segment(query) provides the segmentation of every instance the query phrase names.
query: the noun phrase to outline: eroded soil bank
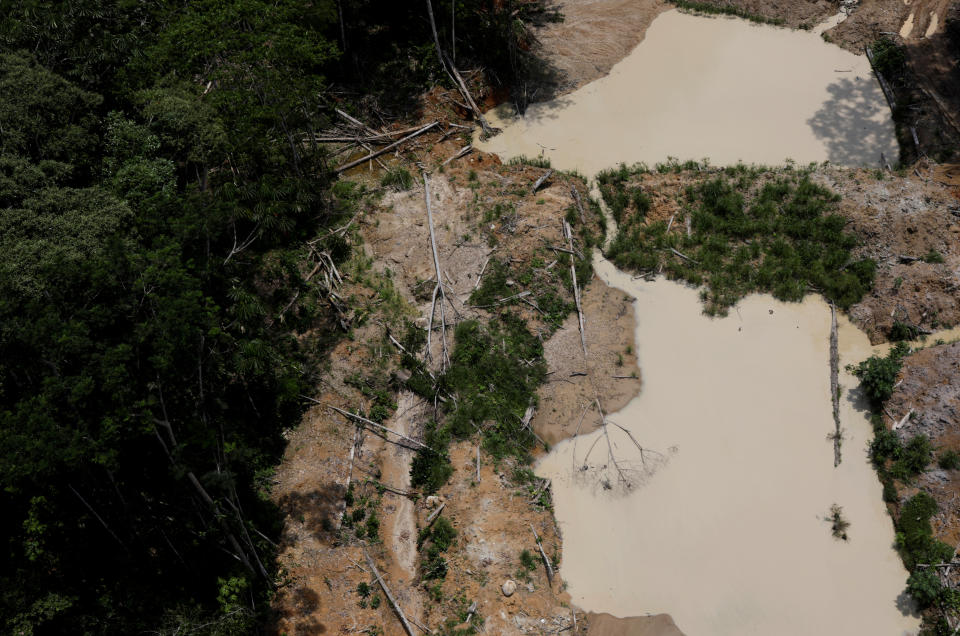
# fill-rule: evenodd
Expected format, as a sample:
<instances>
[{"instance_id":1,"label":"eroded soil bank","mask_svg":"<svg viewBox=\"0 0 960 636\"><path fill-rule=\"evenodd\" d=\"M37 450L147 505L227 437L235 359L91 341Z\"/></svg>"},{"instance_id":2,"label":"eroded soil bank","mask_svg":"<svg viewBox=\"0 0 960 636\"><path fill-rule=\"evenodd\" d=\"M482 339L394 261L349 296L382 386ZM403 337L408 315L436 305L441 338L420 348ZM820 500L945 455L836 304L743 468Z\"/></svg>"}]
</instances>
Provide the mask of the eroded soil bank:
<instances>
[{"instance_id":1,"label":"eroded soil bank","mask_svg":"<svg viewBox=\"0 0 960 636\"><path fill-rule=\"evenodd\" d=\"M672 156L687 159L709 158L715 165L743 162L779 164L789 157L801 163L826 160L845 165L880 165L881 155L894 162L899 153L889 109L865 58L825 43L814 33L752 24L744 20L695 16L673 10L660 14L647 29L645 39L606 76L564 97L531 106L522 119L512 118L510 105L492 113L491 122L505 131L479 145L502 156L549 156L555 165L592 175L617 163L643 161L652 164Z\"/></svg>"},{"instance_id":2,"label":"eroded soil bank","mask_svg":"<svg viewBox=\"0 0 960 636\"><path fill-rule=\"evenodd\" d=\"M642 457L626 434L609 425L610 452L599 432L560 444L539 464L538 473L553 480L556 513L564 540L563 563L573 601L587 609L623 616L668 611L686 634L902 634L919 626L901 595L906 573L893 547L893 529L881 499L881 488L864 452L872 432L852 378L841 375L844 462L833 469L828 361L830 310L820 298L809 297L801 304L783 304L766 295L748 297L725 319L703 317L696 290L666 281L637 281L599 260L595 266L602 279L637 298L636 342L645 385L642 394L609 420L628 429L645 450ZM858 361L872 352L866 335L841 321L841 366ZM833 538L826 517L833 504L840 505L851 524L848 542ZM623 495L614 459L634 486Z\"/></svg>"}]
</instances>

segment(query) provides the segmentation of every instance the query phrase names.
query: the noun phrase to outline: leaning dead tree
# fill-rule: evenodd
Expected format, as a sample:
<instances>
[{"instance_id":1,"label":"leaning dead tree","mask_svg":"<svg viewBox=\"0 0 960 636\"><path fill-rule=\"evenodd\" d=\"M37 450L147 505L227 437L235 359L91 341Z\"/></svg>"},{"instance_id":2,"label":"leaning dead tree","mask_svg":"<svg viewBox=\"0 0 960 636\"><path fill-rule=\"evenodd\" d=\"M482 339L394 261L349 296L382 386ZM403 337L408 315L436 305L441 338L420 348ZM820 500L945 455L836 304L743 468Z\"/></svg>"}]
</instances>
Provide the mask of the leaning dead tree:
<instances>
[{"instance_id":1,"label":"leaning dead tree","mask_svg":"<svg viewBox=\"0 0 960 636\"><path fill-rule=\"evenodd\" d=\"M477 121L481 126L484 136L491 136L499 131L489 125L470 93L464 81L452 60L443 53L440 44L431 0L426 0L427 10L437 55L441 65L464 98Z\"/></svg>"}]
</instances>

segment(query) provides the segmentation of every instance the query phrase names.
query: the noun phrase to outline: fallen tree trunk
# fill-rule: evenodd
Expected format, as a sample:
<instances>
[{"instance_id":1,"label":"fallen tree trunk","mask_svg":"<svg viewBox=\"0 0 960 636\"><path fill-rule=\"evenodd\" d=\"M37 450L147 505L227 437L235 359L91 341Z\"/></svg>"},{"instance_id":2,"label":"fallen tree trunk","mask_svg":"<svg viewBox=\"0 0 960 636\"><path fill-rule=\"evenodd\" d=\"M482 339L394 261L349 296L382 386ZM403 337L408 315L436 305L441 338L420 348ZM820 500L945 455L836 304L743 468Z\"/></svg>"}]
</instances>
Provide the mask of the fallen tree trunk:
<instances>
[{"instance_id":1,"label":"fallen tree trunk","mask_svg":"<svg viewBox=\"0 0 960 636\"><path fill-rule=\"evenodd\" d=\"M532 523L531 522L530 526L535 538L536 543L545 566L548 582L548 584L552 586L552 582L554 575L553 567L542 546L541 540Z\"/></svg>"},{"instance_id":2,"label":"fallen tree trunk","mask_svg":"<svg viewBox=\"0 0 960 636\"><path fill-rule=\"evenodd\" d=\"M553 169L549 169L546 173L536 180L531 190L531 194L535 193L543 184L553 173Z\"/></svg>"},{"instance_id":3,"label":"fallen tree trunk","mask_svg":"<svg viewBox=\"0 0 960 636\"><path fill-rule=\"evenodd\" d=\"M428 131L439 124L436 120L403 138L389 145L366 156L346 164L335 169L335 173L340 173L377 157Z\"/></svg>"},{"instance_id":4,"label":"fallen tree trunk","mask_svg":"<svg viewBox=\"0 0 960 636\"><path fill-rule=\"evenodd\" d=\"M467 145L455 154L443 162L442 166L445 166L451 162L464 156L470 153L473 149L472 145Z\"/></svg>"},{"instance_id":5,"label":"fallen tree trunk","mask_svg":"<svg viewBox=\"0 0 960 636\"><path fill-rule=\"evenodd\" d=\"M414 636L413 628L407 619L405 614L383 579L369 554L364 549L364 554L367 563L370 569L391 605L395 611L405 630L409 636Z\"/></svg>"},{"instance_id":6,"label":"fallen tree trunk","mask_svg":"<svg viewBox=\"0 0 960 636\"><path fill-rule=\"evenodd\" d=\"M427 335L427 346L426 353L427 357L431 357L431 345L433 318L435 313L438 296L440 301L441 335L442 350L441 355L441 372L449 363L449 359L445 335L446 331L444 307L445 296L434 229L428 178L424 172L422 176L425 190L425 199L433 259L435 265L436 285L434 289Z\"/></svg>"},{"instance_id":7,"label":"fallen tree trunk","mask_svg":"<svg viewBox=\"0 0 960 636\"><path fill-rule=\"evenodd\" d=\"M335 411L351 419L390 433L420 448L433 451L433 449L426 445L403 434L386 427L381 424L331 405L326 404L308 396L301 396L319 405L325 406L330 409Z\"/></svg>"},{"instance_id":8,"label":"fallen tree trunk","mask_svg":"<svg viewBox=\"0 0 960 636\"><path fill-rule=\"evenodd\" d=\"M568 223L564 220L562 220L563 233L568 242L569 248L571 251L571 275L575 301L578 317L581 341L583 351L585 358L587 355L587 349L585 339L584 321L577 278L573 253L572 233Z\"/></svg>"},{"instance_id":9,"label":"fallen tree trunk","mask_svg":"<svg viewBox=\"0 0 960 636\"><path fill-rule=\"evenodd\" d=\"M836 468L841 462L841 447L842 437L839 407L839 395L838 372L839 368L838 345L838 327L835 306L831 303L830 361L830 382L833 418L835 425L835 431L833 435L834 449L834 464Z\"/></svg>"}]
</instances>

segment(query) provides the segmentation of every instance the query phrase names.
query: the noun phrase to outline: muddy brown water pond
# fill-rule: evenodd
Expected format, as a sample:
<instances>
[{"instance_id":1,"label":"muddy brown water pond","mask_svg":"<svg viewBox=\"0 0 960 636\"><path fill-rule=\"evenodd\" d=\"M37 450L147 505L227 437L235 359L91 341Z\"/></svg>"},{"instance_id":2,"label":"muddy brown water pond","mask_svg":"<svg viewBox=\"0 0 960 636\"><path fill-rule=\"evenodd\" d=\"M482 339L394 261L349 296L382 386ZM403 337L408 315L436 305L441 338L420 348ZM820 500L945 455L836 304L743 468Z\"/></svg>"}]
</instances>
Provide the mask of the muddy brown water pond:
<instances>
[{"instance_id":1,"label":"muddy brown water pond","mask_svg":"<svg viewBox=\"0 0 960 636\"><path fill-rule=\"evenodd\" d=\"M609 416L610 447L600 431L560 443L538 464L537 473L552 480L556 515L563 537L562 573L574 602L586 610L622 616L669 613L687 636L848 634L895 635L916 633L920 623L903 591L907 575L893 546L894 530L866 450L873 433L854 378L840 371L843 463L834 468L829 370L830 309L819 296L789 305L762 294L745 298L724 319L703 316L697 290L673 282L634 280L598 255L594 267L603 280L633 297L637 311L636 344L644 381L640 394L622 410ZM531 107L524 118L493 118L504 132L480 146L505 157L547 155L557 169L577 169L591 176L615 163L708 157L716 164L747 162L779 164L789 157L801 163L828 160L846 165L877 164L881 151L891 162L897 155L893 126L881 93L865 59L823 42L816 34L755 25L740 20L697 17L670 11L655 19L642 43L607 76L561 99ZM855 363L874 353L865 334L840 317L840 366ZM827 517L836 503L850 523L846 542L833 537ZM634 486L623 489L609 453Z\"/></svg>"},{"instance_id":2,"label":"muddy brown water pond","mask_svg":"<svg viewBox=\"0 0 960 636\"><path fill-rule=\"evenodd\" d=\"M840 372L843 463L834 469L829 374L830 309L822 299L810 295L803 303L782 303L765 294L747 297L724 319L704 316L697 291L674 282L634 280L599 257L595 265L600 278L636 298L638 359L645 383L638 398L607 419L626 428L644 448L643 458L625 433L612 424L607 427L616 459L634 486L624 495L600 431L558 444L536 470L553 481L555 508L563 539L562 571L574 602L589 610L623 616L668 612L687 636L714 635L913 634L919 623L902 594L907 574L892 546L895 534L866 450L873 433L854 378ZM873 352L867 336L841 317L839 334L841 366L866 358ZM827 517L833 504L839 504L850 525L847 542L834 538Z\"/></svg>"},{"instance_id":3,"label":"muddy brown water pond","mask_svg":"<svg viewBox=\"0 0 960 636\"><path fill-rule=\"evenodd\" d=\"M865 56L858 56L824 42L817 33L758 25L739 19L692 16L673 10L656 17L641 43L606 76L564 97L530 106L522 118L514 117L511 105L504 105L488 118L504 131L479 146L502 155L550 156L556 166L592 175L619 162L660 162L671 156L686 160L708 158L715 164L747 163L782 164L788 157L801 163L828 161L845 165L880 165L881 153L893 164L899 155L890 112Z\"/></svg>"}]
</instances>

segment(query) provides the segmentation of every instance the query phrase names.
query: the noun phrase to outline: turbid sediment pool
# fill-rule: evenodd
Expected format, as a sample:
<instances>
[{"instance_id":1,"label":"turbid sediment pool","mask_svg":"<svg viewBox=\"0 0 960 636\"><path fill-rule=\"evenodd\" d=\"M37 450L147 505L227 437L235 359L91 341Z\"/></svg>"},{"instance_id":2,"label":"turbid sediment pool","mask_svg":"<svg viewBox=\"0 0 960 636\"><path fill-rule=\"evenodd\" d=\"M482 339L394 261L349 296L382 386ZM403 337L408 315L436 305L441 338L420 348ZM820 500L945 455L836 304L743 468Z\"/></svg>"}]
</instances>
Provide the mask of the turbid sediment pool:
<instances>
[{"instance_id":1,"label":"turbid sediment pool","mask_svg":"<svg viewBox=\"0 0 960 636\"><path fill-rule=\"evenodd\" d=\"M881 153L892 163L899 157L891 114L865 56L857 56L824 41L817 33L758 25L739 19L692 16L675 10L660 14L649 27L644 40L606 76L556 100L531 105L520 119L508 103L490 115L490 121L504 132L478 145L485 150L508 156L549 156L557 166L590 175L621 162L660 162L671 156L684 160L709 158L715 166L738 162L780 164L789 158L801 163L828 161L845 165L880 165Z\"/></svg>"},{"instance_id":2,"label":"turbid sediment pool","mask_svg":"<svg viewBox=\"0 0 960 636\"><path fill-rule=\"evenodd\" d=\"M839 334L843 463L834 468L829 360L830 309L818 295L790 305L761 294L743 299L724 319L704 316L697 290L672 282L635 280L598 256L594 266L599 277L635 298L637 319L636 346L644 386L624 410L608 415L609 446L601 431L560 443L538 464L537 473L552 480L556 515L563 536L562 573L574 602L586 610L624 616L669 613L688 636L863 634L896 636L915 633L920 624L903 592L907 575L893 546L894 530L866 452L872 433L865 406L857 402L857 381L841 370L873 353L866 336L841 317ZM523 117L492 117L503 133L479 145L504 157L546 155L557 169L577 169L590 176L617 163L709 158L713 164L829 161L846 165L877 165L882 156L895 161L898 151L888 108L865 59L823 42L818 34L756 25L741 20L698 17L670 11L655 19L642 43L606 77L556 101L532 106ZM847 541L833 537L827 517L837 504L850 524ZM610 455L633 486L624 489Z\"/></svg>"},{"instance_id":3,"label":"turbid sediment pool","mask_svg":"<svg viewBox=\"0 0 960 636\"><path fill-rule=\"evenodd\" d=\"M873 432L863 406L856 403L856 380L841 371L841 420L844 433L842 464L834 469L829 374L830 309L821 298L809 295L803 303L782 303L765 294L747 297L723 319L703 316L697 291L674 282L634 280L601 258L594 264L600 278L636 298L638 360L644 377L641 394L608 420L625 427L646 450L642 462L635 444L615 425L607 426L616 458L635 486L626 495L618 484L601 431L559 444L538 466L537 473L552 480L556 514L563 537L562 571L574 602L588 610L623 616L668 612L687 636L862 634L897 636L915 631L919 624L902 595L907 575L893 546L893 527L881 497L881 487L865 453ZM840 317L840 367L872 354L867 336ZM834 538L827 517L833 504L840 505L850 525L848 542Z\"/></svg>"}]
</instances>

